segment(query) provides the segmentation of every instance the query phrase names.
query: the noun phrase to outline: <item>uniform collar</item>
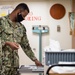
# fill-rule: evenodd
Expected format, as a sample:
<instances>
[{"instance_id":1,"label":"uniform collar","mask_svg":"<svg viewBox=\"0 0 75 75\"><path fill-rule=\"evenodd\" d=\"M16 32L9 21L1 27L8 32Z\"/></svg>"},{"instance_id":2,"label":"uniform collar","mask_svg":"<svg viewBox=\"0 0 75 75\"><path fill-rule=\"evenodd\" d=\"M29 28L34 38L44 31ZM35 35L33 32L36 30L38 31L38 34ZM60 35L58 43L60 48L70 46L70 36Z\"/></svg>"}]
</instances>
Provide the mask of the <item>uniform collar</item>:
<instances>
[{"instance_id":1,"label":"uniform collar","mask_svg":"<svg viewBox=\"0 0 75 75\"><path fill-rule=\"evenodd\" d=\"M15 28L22 26L21 25L21 23L17 22L12 22L10 18L9 19L9 15L6 16L6 17L9 23L11 24L9 25Z\"/></svg>"}]
</instances>

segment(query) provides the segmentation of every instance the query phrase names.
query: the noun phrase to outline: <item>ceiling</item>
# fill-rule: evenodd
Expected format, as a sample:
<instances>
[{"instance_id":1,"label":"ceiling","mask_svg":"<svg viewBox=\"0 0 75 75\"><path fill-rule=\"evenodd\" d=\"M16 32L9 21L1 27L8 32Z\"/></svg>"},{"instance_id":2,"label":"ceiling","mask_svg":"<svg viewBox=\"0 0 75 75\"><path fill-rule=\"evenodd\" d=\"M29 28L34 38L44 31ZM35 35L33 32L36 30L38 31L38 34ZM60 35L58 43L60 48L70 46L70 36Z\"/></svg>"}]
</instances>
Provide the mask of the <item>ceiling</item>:
<instances>
[{"instance_id":1,"label":"ceiling","mask_svg":"<svg viewBox=\"0 0 75 75\"><path fill-rule=\"evenodd\" d=\"M8 1L50 1L48 0L0 0L1 1L5 2Z\"/></svg>"}]
</instances>

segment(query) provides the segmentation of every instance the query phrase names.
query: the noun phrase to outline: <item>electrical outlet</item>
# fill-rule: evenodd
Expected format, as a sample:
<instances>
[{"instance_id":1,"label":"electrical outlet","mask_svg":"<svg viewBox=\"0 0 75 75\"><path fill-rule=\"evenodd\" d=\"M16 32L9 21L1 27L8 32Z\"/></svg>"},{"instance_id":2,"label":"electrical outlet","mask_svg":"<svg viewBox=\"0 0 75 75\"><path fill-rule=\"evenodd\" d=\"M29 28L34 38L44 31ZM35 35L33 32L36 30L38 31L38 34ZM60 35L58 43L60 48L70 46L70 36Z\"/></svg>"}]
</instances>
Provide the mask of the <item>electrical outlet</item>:
<instances>
[{"instance_id":1,"label":"electrical outlet","mask_svg":"<svg viewBox=\"0 0 75 75\"><path fill-rule=\"evenodd\" d=\"M33 48L34 52L36 49L37 48Z\"/></svg>"},{"instance_id":2,"label":"electrical outlet","mask_svg":"<svg viewBox=\"0 0 75 75\"><path fill-rule=\"evenodd\" d=\"M57 25L57 32L60 32L61 30L60 25Z\"/></svg>"}]
</instances>

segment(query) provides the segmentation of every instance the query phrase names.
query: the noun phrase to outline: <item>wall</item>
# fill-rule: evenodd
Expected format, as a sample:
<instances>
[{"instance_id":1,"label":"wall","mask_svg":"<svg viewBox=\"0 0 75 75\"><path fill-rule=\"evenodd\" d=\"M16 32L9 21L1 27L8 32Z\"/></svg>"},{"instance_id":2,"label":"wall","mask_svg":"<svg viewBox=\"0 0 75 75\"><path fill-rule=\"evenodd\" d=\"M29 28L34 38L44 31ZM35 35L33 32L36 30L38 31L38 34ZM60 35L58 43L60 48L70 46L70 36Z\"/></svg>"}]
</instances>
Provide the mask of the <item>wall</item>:
<instances>
[{"instance_id":1,"label":"wall","mask_svg":"<svg viewBox=\"0 0 75 75\"><path fill-rule=\"evenodd\" d=\"M49 20L50 34L50 38L52 38L59 41L62 49L71 48L72 44L71 42L72 42L71 38L72 40L72 36L69 35L69 31L70 29L69 25L68 14L71 10L71 4L70 0L50 0L49 4L48 2L49 8L49 10L51 6L56 3L60 3L60 4L64 5L65 9L66 9L66 13L64 17L62 19L58 20L53 19L50 15L48 19ZM57 25L60 25L61 29L61 32L57 32Z\"/></svg>"},{"instance_id":2,"label":"wall","mask_svg":"<svg viewBox=\"0 0 75 75\"><path fill-rule=\"evenodd\" d=\"M73 34L72 36L72 48L74 48L75 50L75 36ZM75 0L72 0L72 12L75 12Z\"/></svg>"},{"instance_id":3,"label":"wall","mask_svg":"<svg viewBox=\"0 0 75 75\"><path fill-rule=\"evenodd\" d=\"M14 6L21 2L23 2L27 3L29 7L31 12L33 12L33 15L31 16L41 16L41 20L39 21L40 20L36 21L24 21L22 22L26 28L27 30L27 34L29 41L30 44L32 48L33 52L35 52L36 57L38 58L39 43L39 38L38 34L33 34L32 29L32 25L48 25L50 30L49 33L50 34L43 34L42 37L42 50L44 53L43 48L48 45L49 45L49 39L51 38L59 41L62 49L65 49L72 48L72 36L69 35L70 28L69 25L68 13L71 11L71 4L70 0L51 0L37 1L39 0L33 1L26 1L28 0L24 1L25 0L21 1L16 1L10 2L12 1L2 2L1 0L0 5L2 5L6 4L6 5L10 4ZM63 5L64 5L64 6L66 9L66 13L64 17L62 19L58 20L53 19L50 15L49 12L50 7L54 4L56 3L59 3ZM20 61L20 65L23 64L21 65L25 64L24 65L34 64L23 52L21 48L19 50ZM57 32L57 25L60 25L61 29L61 32ZM36 50L34 51L33 49L35 48Z\"/></svg>"}]
</instances>

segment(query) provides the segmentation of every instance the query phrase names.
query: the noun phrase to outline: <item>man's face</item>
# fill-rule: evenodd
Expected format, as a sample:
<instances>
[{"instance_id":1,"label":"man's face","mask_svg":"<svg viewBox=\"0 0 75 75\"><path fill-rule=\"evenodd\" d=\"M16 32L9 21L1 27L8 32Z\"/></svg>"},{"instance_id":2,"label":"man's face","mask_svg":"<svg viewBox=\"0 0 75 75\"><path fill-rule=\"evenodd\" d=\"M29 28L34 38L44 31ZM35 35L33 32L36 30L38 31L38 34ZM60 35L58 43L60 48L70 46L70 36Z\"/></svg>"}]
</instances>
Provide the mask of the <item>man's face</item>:
<instances>
[{"instance_id":1,"label":"man's face","mask_svg":"<svg viewBox=\"0 0 75 75\"><path fill-rule=\"evenodd\" d=\"M19 22L23 21L26 16L27 16L28 12L27 10L23 10L22 12L17 15L17 21Z\"/></svg>"}]
</instances>

